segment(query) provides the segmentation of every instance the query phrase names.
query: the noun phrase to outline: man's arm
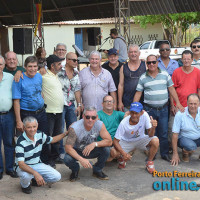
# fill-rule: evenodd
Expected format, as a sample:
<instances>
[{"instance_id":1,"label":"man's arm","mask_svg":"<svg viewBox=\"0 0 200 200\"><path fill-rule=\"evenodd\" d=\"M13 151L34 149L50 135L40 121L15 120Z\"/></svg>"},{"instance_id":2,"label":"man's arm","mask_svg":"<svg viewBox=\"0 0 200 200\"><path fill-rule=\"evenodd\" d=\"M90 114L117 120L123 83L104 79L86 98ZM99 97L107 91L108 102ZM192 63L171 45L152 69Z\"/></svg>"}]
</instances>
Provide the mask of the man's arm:
<instances>
[{"instance_id":1,"label":"man's arm","mask_svg":"<svg viewBox=\"0 0 200 200\"><path fill-rule=\"evenodd\" d=\"M140 91L136 91L135 95L134 96L133 102L139 102L142 95L142 92Z\"/></svg>"},{"instance_id":2,"label":"man's arm","mask_svg":"<svg viewBox=\"0 0 200 200\"><path fill-rule=\"evenodd\" d=\"M65 149L67 154L68 154L74 158L75 159L79 161L84 168L92 168L92 166L88 160L82 157L77 153L73 147L77 138L76 134L73 128L70 128L69 130L68 137L66 141Z\"/></svg>"},{"instance_id":3,"label":"man's arm","mask_svg":"<svg viewBox=\"0 0 200 200\"><path fill-rule=\"evenodd\" d=\"M18 164L21 170L22 170L33 175L36 181L39 186L41 185L45 185L45 182L42 176L36 171L26 164L25 165L24 161L18 161Z\"/></svg>"},{"instance_id":4,"label":"man's arm","mask_svg":"<svg viewBox=\"0 0 200 200\"><path fill-rule=\"evenodd\" d=\"M21 121L20 110L20 100L18 99L14 99L13 106L14 104L14 109L16 120L16 127L19 131L23 132L24 130L23 122Z\"/></svg>"},{"instance_id":5,"label":"man's arm","mask_svg":"<svg viewBox=\"0 0 200 200\"><path fill-rule=\"evenodd\" d=\"M81 111L84 111L82 110L83 106L81 102L81 91L79 90L74 93L75 94L75 98L77 103L77 107L76 112L78 117L81 113Z\"/></svg>"},{"instance_id":6,"label":"man's arm","mask_svg":"<svg viewBox=\"0 0 200 200\"><path fill-rule=\"evenodd\" d=\"M66 135L67 137L68 131L67 131L65 132L53 137L53 141L52 139L51 144L55 143L59 141L65 137Z\"/></svg>"},{"instance_id":7,"label":"man's arm","mask_svg":"<svg viewBox=\"0 0 200 200\"><path fill-rule=\"evenodd\" d=\"M120 153L125 161L129 160L133 157L132 156L124 151L119 143L120 140L115 138L114 137L113 144L114 146L117 151L120 152Z\"/></svg>"},{"instance_id":8,"label":"man's arm","mask_svg":"<svg viewBox=\"0 0 200 200\"><path fill-rule=\"evenodd\" d=\"M118 92L118 107L119 111L124 111L124 106L122 100L124 89L124 79L123 68L123 64L120 69L120 75L119 77L120 81L119 79Z\"/></svg>"},{"instance_id":9,"label":"man's arm","mask_svg":"<svg viewBox=\"0 0 200 200\"><path fill-rule=\"evenodd\" d=\"M178 153L177 147L178 139L178 134L176 133L172 133L172 141L173 155L172 156L171 163L173 166L177 166L180 161L180 159Z\"/></svg>"},{"instance_id":10,"label":"man's arm","mask_svg":"<svg viewBox=\"0 0 200 200\"><path fill-rule=\"evenodd\" d=\"M86 146L82 153L83 153L84 156L89 156L90 153L96 146L97 143L97 147L103 147L110 146L112 145L112 141L111 137L106 128L104 124L102 124L102 127L100 131L100 135L102 139L101 141L95 142L92 143Z\"/></svg>"},{"instance_id":11,"label":"man's arm","mask_svg":"<svg viewBox=\"0 0 200 200\"><path fill-rule=\"evenodd\" d=\"M200 99L200 89L198 89L198 95Z\"/></svg>"},{"instance_id":12,"label":"man's arm","mask_svg":"<svg viewBox=\"0 0 200 200\"><path fill-rule=\"evenodd\" d=\"M170 87L168 87L169 92L172 97L175 101L176 103L176 107L182 112L184 112L185 109L184 108L180 103L178 97L178 96L174 87L172 86Z\"/></svg>"},{"instance_id":13,"label":"man's arm","mask_svg":"<svg viewBox=\"0 0 200 200\"><path fill-rule=\"evenodd\" d=\"M113 97L114 101L114 109L117 110L117 96L115 90L114 92L110 92L110 95Z\"/></svg>"}]
</instances>

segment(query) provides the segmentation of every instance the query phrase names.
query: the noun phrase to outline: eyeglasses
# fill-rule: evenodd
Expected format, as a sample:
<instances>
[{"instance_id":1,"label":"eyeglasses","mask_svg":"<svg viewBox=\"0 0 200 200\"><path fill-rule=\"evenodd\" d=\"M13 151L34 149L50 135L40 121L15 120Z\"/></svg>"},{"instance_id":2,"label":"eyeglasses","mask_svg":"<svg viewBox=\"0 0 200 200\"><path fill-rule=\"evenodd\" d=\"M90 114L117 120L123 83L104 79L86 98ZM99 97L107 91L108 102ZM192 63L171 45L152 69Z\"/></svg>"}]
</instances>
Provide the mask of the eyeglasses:
<instances>
[{"instance_id":1,"label":"eyeglasses","mask_svg":"<svg viewBox=\"0 0 200 200\"><path fill-rule=\"evenodd\" d=\"M157 61L147 61L147 65L150 65L152 62L152 64L156 64Z\"/></svg>"},{"instance_id":2,"label":"eyeglasses","mask_svg":"<svg viewBox=\"0 0 200 200\"><path fill-rule=\"evenodd\" d=\"M72 60L74 62L78 62L78 59L72 59L68 58L68 60Z\"/></svg>"},{"instance_id":3,"label":"eyeglasses","mask_svg":"<svg viewBox=\"0 0 200 200\"><path fill-rule=\"evenodd\" d=\"M96 116L92 116L86 115L85 118L89 120L91 118L93 120L94 120L98 117Z\"/></svg>"},{"instance_id":4,"label":"eyeglasses","mask_svg":"<svg viewBox=\"0 0 200 200\"><path fill-rule=\"evenodd\" d=\"M198 48L200 48L200 45L193 45L192 47L193 49Z\"/></svg>"},{"instance_id":5,"label":"eyeglasses","mask_svg":"<svg viewBox=\"0 0 200 200\"><path fill-rule=\"evenodd\" d=\"M107 100L106 100L102 102L107 103L114 103L114 101L109 100L111 101Z\"/></svg>"},{"instance_id":6,"label":"eyeglasses","mask_svg":"<svg viewBox=\"0 0 200 200\"><path fill-rule=\"evenodd\" d=\"M56 51L66 51L66 49L56 49Z\"/></svg>"},{"instance_id":7,"label":"eyeglasses","mask_svg":"<svg viewBox=\"0 0 200 200\"><path fill-rule=\"evenodd\" d=\"M161 52L166 51L170 51L170 48L164 48L160 49Z\"/></svg>"}]
</instances>

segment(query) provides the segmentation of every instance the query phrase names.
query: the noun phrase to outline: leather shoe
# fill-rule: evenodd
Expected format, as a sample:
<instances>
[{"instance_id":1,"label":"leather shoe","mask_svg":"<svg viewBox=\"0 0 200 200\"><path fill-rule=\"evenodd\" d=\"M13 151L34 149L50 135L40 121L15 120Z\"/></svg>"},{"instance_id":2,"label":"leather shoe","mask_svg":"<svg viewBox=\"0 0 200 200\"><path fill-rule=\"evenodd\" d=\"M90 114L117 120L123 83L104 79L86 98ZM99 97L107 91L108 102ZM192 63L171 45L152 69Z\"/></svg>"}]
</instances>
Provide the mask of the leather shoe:
<instances>
[{"instance_id":1,"label":"leather shoe","mask_svg":"<svg viewBox=\"0 0 200 200\"><path fill-rule=\"evenodd\" d=\"M3 177L3 172L0 172L0 181Z\"/></svg>"},{"instance_id":2,"label":"leather shoe","mask_svg":"<svg viewBox=\"0 0 200 200\"><path fill-rule=\"evenodd\" d=\"M102 172L93 172L93 176L98 178L102 180L109 180L108 176L101 171Z\"/></svg>"},{"instance_id":3,"label":"leather shoe","mask_svg":"<svg viewBox=\"0 0 200 200\"><path fill-rule=\"evenodd\" d=\"M6 171L6 174L11 176L13 178L18 178L18 176L16 172L14 171Z\"/></svg>"},{"instance_id":4,"label":"leather shoe","mask_svg":"<svg viewBox=\"0 0 200 200\"><path fill-rule=\"evenodd\" d=\"M74 182L79 179L78 177L79 171L72 171L71 176L70 174L70 179L68 179L72 182Z\"/></svg>"},{"instance_id":5,"label":"leather shoe","mask_svg":"<svg viewBox=\"0 0 200 200\"><path fill-rule=\"evenodd\" d=\"M23 188L22 186L22 192L26 193L27 194L31 194L32 192L32 190L30 184L27 188Z\"/></svg>"},{"instance_id":6,"label":"leather shoe","mask_svg":"<svg viewBox=\"0 0 200 200\"><path fill-rule=\"evenodd\" d=\"M162 159L167 161L170 162L171 162L171 160L168 154L166 154L161 157Z\"/></svg>"}]
</instances>

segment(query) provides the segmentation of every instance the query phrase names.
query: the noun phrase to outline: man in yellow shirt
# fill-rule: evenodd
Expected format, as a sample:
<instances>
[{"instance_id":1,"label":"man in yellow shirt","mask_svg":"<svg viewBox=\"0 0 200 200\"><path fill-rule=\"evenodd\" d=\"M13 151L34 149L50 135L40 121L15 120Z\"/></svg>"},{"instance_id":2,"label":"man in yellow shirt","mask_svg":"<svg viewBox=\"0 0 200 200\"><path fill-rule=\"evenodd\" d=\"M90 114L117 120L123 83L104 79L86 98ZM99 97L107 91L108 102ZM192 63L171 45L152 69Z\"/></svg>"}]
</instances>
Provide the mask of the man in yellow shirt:
<instances>
[{"instance_id":1,"label":"man in yellow shirt","mask_svg":"<svg viewBox=\"0 0 200 200\"><path fill-rule=\"evenodd\" d=\"M61 70L62 66L61 63L64 59L60 58L55 55L50 55L47 59L47 68L48 66L47 73L43 76L42 85L42 91L44 99L45 104L47 105L46 110L48 122L48 135L53 137L62 133L62 115L64 103L64 98L62 88L62 86L58 78L57 73ZM51 145L51 149L49 157L50 162L51 166L55 167L55 160L60 157L59 156L59 142L52 144Z\"/></svg>"}]
</instances>

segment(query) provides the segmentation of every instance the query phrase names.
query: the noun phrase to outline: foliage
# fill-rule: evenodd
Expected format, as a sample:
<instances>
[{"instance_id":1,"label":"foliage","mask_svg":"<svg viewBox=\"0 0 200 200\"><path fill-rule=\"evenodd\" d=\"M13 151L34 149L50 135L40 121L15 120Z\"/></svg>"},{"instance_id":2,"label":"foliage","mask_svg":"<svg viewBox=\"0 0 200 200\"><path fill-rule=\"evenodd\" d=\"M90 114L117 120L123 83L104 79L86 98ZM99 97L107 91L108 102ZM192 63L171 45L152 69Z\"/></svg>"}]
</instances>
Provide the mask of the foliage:
<instances>
[{"instance_id":1,"label":"foliage","mask_svg":"<svg viewBox=\"0 0 200 200\"><path fill-rule=\"evenodd\" d=\"M172 45L180 46L182 42L184 34L191 24L198 24L200 20L200 12L190 12L188 13L179 13L163 15L154 15L138 16L132 17L134 20L136 24L140 24L141 27L146 28L147 24L152 24L152 25L156 23L161 23L165 37L166 38L170 41Z\"/></svg>"}]
</instances>

